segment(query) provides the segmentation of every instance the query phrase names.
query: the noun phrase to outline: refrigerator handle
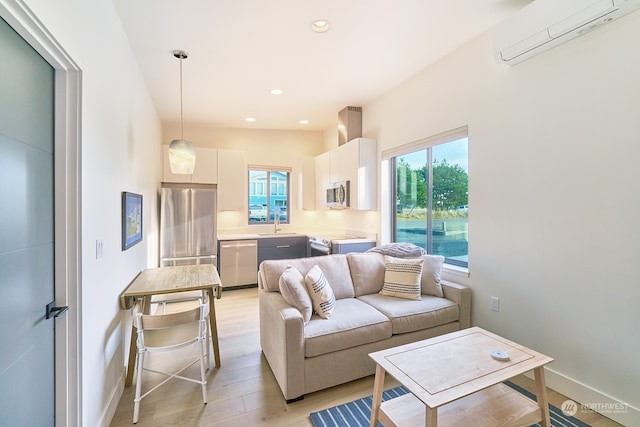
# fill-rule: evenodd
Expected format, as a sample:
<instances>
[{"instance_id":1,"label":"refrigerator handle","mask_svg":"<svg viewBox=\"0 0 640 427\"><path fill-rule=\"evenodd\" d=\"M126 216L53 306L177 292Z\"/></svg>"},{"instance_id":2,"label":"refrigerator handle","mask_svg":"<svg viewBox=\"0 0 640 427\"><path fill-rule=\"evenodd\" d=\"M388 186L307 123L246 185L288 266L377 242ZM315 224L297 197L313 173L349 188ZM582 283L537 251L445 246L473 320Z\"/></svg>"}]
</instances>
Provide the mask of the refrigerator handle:
<instances>
[{"instance_id":1,"label":"refrigerator handle","mask_svg":"<svg viewBox=\"0 0 640 427\"><path fill-rule=\"evenodd\" d=\"M195 229L194 224L195 220L196 200L196 195L194 189L190 189L189 194L190 192L190 208L189 231L188 235L189 237L189 254L195 254L194 245L194 240L195 236L194 235Z\"/></svg>"}]
</instances>

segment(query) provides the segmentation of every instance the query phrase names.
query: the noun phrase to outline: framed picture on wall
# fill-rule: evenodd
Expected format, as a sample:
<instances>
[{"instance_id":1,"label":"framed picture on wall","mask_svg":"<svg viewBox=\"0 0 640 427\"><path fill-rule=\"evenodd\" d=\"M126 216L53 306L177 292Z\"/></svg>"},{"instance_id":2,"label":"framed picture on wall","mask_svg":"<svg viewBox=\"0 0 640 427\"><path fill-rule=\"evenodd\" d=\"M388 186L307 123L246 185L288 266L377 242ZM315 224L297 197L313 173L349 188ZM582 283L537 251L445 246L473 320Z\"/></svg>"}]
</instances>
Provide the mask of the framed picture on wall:
<instances>
[{"instance_id":1,"label":"framed picture on wall","mask_svg":"<svg viewBox=\"0 0 640 427\"><path fill-rule=\"evenodd\" d=\"M126 250L142 240L142 212L143 206L142 199L142 195L128 192L122 192L122 251Z\"/></svg>"}]
</instances>

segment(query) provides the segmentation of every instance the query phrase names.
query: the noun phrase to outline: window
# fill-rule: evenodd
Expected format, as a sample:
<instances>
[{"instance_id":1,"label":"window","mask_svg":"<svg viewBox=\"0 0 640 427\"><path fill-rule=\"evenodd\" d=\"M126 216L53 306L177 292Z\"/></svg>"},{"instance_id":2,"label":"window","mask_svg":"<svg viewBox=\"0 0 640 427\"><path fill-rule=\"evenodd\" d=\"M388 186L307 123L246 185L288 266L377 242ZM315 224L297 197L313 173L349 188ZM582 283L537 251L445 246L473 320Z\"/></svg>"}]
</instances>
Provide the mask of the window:
<instances>
[{"instance_id":1,"label":"window","mask_svg":"<svg viewBox=\"0 0 640 427\"><path fill-rule=\"evenodd\" d=\"M445 256L445 263L468 268L468 140L467 129L463 128L444 134L391 150L383 154L390 168L391 190L395 196L389 199L393 203L391 219L391 239L396 242L409 242L425 248L429 254Z\"/></svg>"},{"instance_id":2,"label":"window","mask_svg":"<svg viewBox=\"0 0 640 427\"><path fill-rule=\"evenodd\" d=\"M279 219L280 223L289 223L289 214L287 209L290 191L290 170L286 168L250 167L249 168L249 187L248 191L249 199L248 207L249 205L248 220L249 224L270 223L274 223L274 218Z\"/></svg>"}]
</instances>

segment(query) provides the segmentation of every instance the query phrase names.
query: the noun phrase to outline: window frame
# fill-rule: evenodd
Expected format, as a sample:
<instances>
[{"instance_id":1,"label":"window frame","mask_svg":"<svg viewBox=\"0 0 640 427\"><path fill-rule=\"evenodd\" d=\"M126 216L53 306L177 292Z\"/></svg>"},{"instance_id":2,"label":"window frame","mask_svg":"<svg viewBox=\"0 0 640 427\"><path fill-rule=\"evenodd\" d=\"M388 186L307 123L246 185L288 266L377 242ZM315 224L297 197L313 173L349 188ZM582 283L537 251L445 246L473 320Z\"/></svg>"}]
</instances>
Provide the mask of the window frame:
<instances>
[{"instance_id":1,"label":"window frame","mask_svg":"<svg viewBox=\"0 0 640 427\"><path fill-rule=\"evenodd\" d=\"M291 224L291 213L290 209L291 203L291 181L292 169L289 167L267 166L261 165L249 165L247 169L248 185L248 195L247 199L248 203L247 221L249 226L269 224L274 224L275 220L275 211L272 220L272 210L271 205L276 206L286 206L286 219L279 220L279 224ZM250 214L250 207L255 204L260 204L266 208L266 217L265 221L251 221ZM252 172L261 172L265 173L265 179L263 183L252 181ZM283 180L277 180L272 183L272 173L280 173L287 177ZM253 197L265 197L265 203L250 200ZM284 203L278 203L281 199L274 199L272 203L272 196L284 196ZM276 194L271 194L272 185L276 186ZM260 195L255 193L255 189L261 189ZM282 189L285 194L280 194ZM254 188L253 194L252 187Z\"/></svg>"},{"instance_id":2,"label":"window frame","mask_svg":"<svg viewBox=\"0 0 640 427\"><path fill-rule=\"evenodd\" d=\"M428 253L433 255L433 237L429 238L433 232L433 148L440 145L466 138L468 143L469 134L467 125L455 129L399 146L383 151L381 157L388 170L388 187L390 196L388 200L389 216L388 214L389 234L390 241L394 242L397 238L398 223L397 218L397 173L398 159L402 156L419 151L426 150L427 178L427 192L425 227L425 245ZM466 262L451 258L445 257L445 266L468 271L468 252ZM467 161L469 156L467 145Z\"/></svg>"}]
</instances>

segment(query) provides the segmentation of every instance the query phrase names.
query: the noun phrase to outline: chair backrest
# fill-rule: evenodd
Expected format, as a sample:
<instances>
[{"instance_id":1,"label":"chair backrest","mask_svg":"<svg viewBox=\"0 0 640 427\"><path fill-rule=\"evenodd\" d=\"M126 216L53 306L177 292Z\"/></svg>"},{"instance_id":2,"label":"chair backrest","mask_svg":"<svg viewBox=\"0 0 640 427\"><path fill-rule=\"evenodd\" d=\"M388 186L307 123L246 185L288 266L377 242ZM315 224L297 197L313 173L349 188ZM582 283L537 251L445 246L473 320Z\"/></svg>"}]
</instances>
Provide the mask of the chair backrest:
<instances>
[{"instance_id":1,"label":"chair backrest","mask_svg":"<svg viewBox=\"0 0 640 427\"><path fill-rule=\"evenodd\" d=\"M198 307L191 309L174 313L153 315L146 315L139 312L135 314L135 325L138 331L138 348L165 348L179 346L202 338L206 332L206 327L205 320L208 314L208 304L200 304Z\"/></svg>"},{"instance_id":2,"label":"chair backrest","mask_svg":"<svg viewBox=\"0 0 640 427\"><path fill-rule=\"evenodd\" d=\"M195 291L188 291L159 294L153 295L152 299L152 303L167 303L189 301L201 299L203 302L207 302L207 298L208 292L200 290Z\"/></svg>"}]
</instances>

